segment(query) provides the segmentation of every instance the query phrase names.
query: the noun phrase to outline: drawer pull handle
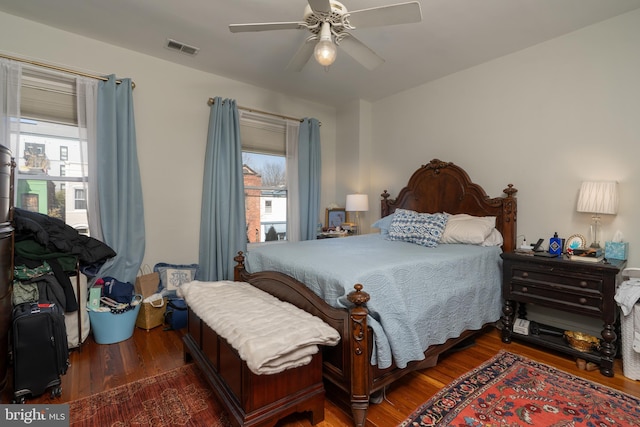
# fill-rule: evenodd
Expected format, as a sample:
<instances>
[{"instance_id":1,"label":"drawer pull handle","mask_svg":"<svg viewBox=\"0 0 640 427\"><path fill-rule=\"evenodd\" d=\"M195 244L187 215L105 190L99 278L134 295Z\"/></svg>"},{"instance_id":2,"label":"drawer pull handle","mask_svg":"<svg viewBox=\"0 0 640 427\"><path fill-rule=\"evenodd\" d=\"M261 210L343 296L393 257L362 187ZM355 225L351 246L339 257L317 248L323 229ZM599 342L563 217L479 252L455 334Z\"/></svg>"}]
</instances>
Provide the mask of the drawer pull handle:
<instances>
[{"instance_id":1,"label":"drawer pull handle","mask_svg":"<svg viewBox=\"0 0 640 427\"><path fill-rule=\"evenodd\" d=\"M528 292L528 288L526 287L522 287L522 292L524 293Z\"/></svg>"},{"instance_id":2,"label":"drawer pull handle","mask_svg":"<svg viewBox=\"0 0 640 427\"><path fill-rule=\"evenodd\" d=\"M580 281L580 287L585 288L589 285L588 284L586 281Z\"/></svg>"},{"instance_id":3,"label":"drawer pull handle","mask_svg":"<svg viewBox=\"0 0 640 427\"><path fill-rule=\"evenodd\" d=\"M579 303L584 305L585 304L587 303L587 299L583 297L582 296L579 300Z\"/></svg>"},{"instance_id":4,"label":"drawer pull handle","mask_svg":"<svg viewBox=\"0 0 640 427\"><path fill-rule=\"evenodd\" d=\"M529 274L528 272L523 272L522 274L522 278L528 278Z\"/></svg>"}]
</instances>

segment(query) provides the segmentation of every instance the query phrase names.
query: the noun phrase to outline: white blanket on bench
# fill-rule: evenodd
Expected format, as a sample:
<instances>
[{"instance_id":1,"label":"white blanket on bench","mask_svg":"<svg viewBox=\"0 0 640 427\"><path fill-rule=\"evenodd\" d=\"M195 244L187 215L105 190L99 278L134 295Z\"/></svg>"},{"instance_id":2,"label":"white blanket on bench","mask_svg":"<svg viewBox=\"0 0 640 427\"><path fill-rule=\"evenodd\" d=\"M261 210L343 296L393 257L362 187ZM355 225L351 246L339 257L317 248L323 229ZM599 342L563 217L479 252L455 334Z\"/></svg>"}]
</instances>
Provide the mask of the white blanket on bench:
<instances>
[{"instance_id":1,"label":"white blanket on bench","mask_svg":"<svg viewBox=\"0 0 640 427\"><path fill-rule=\"evenodd\" d=\"M236 350L252 372L258 375L278 373L290 368L307 365L318 350L318 345L336 346L340 339L338 332L320 319L247 283L228 281L207 282L194 281L181 285L178 292L182 295L190 308L201 319Z\"/></svg>"}]
</instances>

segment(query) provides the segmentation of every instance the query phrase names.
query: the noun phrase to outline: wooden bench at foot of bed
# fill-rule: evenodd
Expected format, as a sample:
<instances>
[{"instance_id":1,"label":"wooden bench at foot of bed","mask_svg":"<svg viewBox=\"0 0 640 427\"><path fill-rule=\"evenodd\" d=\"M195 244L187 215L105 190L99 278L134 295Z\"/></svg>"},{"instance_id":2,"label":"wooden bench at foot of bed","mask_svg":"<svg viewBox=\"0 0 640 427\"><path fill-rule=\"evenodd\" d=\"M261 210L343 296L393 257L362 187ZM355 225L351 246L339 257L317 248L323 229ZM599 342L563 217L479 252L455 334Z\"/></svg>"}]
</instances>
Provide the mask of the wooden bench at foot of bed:
<instances>
[{"instance_id":1,"label":"wooden bench at foot of bed","mask_svg":"<svg viewBox=\"0 0 640 427\"><path fill-rule=\"evenodd\" d=\"M272 426L280 419L295 412L311 412L311 423L315 425L324 419L324 398L325 394L322 378L322 358L320 353L315 354L309 364L271 375L256 375L250 370L234 348L230 345L194 313L189 309L188 318L188 331L183 338L185 361L193 360L203 372L221 402L230 415L234 425L246 427L251 426L267 427Z\"/></svg>"}]
</instances>

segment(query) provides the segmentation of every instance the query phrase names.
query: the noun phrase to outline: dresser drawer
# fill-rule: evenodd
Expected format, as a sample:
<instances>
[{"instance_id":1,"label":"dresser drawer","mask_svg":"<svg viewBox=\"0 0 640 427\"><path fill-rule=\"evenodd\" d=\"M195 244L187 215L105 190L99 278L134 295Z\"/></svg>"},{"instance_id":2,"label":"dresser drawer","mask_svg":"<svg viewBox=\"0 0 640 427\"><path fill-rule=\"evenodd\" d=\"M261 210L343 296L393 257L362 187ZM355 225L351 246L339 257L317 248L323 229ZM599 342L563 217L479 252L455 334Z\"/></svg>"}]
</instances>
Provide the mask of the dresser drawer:
<instances>
[{"instance_id":1,"label":"dresser drawer","mask_svg":"<svg viewBox=\"0 0 640 427\"><path fill-rule=\"evenodd\" d=\"M511 270L511 280L515 280L530 283L534 286L550 286L561 292L564 290L571 292L580 291L601 293L603 288L604 279L602 275L586 274L560 268L555 268L544 266L520 265L515 264Z\"/></svg>"},{"instance_id":2,"label":"dresser drawer","mask_svg":"<svg viewBox=\"0 0 640 427\"><path fill-rule=\"evenodd\" d=\"M550 284L540 285L530 282L513 280L511 284L511 297L525 301L565 310L569 309L572 311L591 316L600 316L603 310L602 298L600 293L594 292L581 292L575 288L569 288L563 289L559 286L550 286Z\"/></svg>"}]
</instances>

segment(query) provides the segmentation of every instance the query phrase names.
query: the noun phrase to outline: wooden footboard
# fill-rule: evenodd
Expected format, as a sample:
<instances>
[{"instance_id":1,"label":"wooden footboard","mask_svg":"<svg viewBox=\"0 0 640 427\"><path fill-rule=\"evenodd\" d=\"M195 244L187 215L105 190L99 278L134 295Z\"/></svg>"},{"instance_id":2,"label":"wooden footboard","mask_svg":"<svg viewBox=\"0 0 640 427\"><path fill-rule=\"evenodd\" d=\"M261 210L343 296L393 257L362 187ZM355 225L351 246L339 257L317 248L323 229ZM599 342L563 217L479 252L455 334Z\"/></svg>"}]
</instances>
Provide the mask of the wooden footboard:
<instances>
[{"instance_id":1,"label":"wooden footboard","mask_svg":"<svg viewBox=\"0 0 640 427\"><path fill-rule=\"evenodd\" d=\"M244 256L241 251L236 257L235 280L249 283L283 301L288 302L320 318L339 332L342 341L336 346L323 348L323 377L338 389L327 396L334 399L337 393L348 396L348 405L352 412L356 426L364 426L367 411L373 382L371 376L372 370L370 365L372 346L372 333L367 324L367 310L365 306L370 296L362 290L362 286L358 284L348 298L355 305L349 310L333 308L300 282L290 276L276 272L260 272L251 274L246 271L244 264ZM344 408L344 399L340 399L337 403L342 403Z\"/></svg>"}]
</instances>

